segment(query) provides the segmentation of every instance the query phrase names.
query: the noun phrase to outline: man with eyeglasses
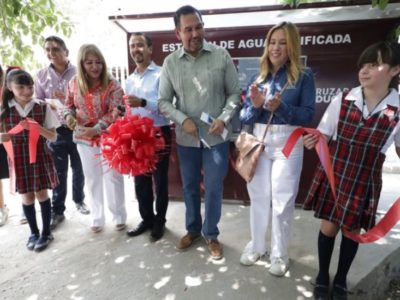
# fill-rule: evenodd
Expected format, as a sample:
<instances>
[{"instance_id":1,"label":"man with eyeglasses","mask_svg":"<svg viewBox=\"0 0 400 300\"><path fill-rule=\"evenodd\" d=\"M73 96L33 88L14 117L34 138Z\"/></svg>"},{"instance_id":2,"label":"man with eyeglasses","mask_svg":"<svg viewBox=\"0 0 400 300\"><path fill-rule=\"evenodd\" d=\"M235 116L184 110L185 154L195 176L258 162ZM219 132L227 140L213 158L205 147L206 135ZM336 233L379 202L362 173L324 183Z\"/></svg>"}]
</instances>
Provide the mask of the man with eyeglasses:
<instances>
[{"instance_id":1,"label":"man with eyeglasses","mask_svg":"<svg viewBox=\"0 0 400 300\"><path fill-rule=\"evenodd\" d=\"M160 110L166 117L175 122L177 149L183 186L183 191L186 208L186 226L187 234L179 240L176 246L179 250L188 249L202 234L206 241L211 258L216 259L222 259L222 247L218 240L219 231L218 226L221 215L223 188L223 182L228 170L229 146L229 140L231 133L230 121L240 101L240 90L237 71L229 54L224 48L208 43L205 39L205 32L201 13L195 8L191 6L183 6L177 10L174 16L175 32L183 47L169 55L164 62L160 80L160 89L159 106ZM205 211L204 222L202 222L200 185L202 179L205 189L204 193ZM202 114L211 120L211 126L201 120ZM228 135L223 134L227 129Z\"/></svg>"},{"instance_id":2,"label":"man with eyeglasses","mask_svg":"<svg viewBox=\"0 0 400 300\"><path fill-rule=\"evenodd\" d=\"M64 220L65 202L67 194L67 184L69 161L70 160L72 171L72 198L79 212L83 214L90 214L89 210L84 202L84 176L81 162L76 145L72 140L72 131L66 126L64 118L58 113L58 118L63 126L57 127L57 140L48 144L52 153L60 183L53 191L52 198L52 209L51 228L53 229ZM69 62L68 55L68 50L65 43L60 37L54 36L50 36L45 39L44 50L50 62L50 65L39 71L36 77L34 87L36 98L48 101L52 108L58 111L62 111L62 105L65 100L65 94L67 85L70 80L76 73L76 67Z\"/></svg>"}]
</instances>

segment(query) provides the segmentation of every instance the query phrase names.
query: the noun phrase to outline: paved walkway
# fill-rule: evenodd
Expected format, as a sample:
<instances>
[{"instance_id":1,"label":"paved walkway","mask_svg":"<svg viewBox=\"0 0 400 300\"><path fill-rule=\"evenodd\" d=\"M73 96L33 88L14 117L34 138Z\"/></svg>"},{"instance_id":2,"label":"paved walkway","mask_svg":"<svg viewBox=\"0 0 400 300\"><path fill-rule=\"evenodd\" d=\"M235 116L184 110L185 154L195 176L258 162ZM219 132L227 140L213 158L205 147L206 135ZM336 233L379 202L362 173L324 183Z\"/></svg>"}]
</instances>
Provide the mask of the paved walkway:
<instances>
[{"instance_id":1,"label":"paved walkway","mask_svg":"<svg viewBox=\"0 0 400 300\"><path fill-rule=\"evenodd\" d=\"M293 235L290 248L291 265L290 270L283 278L272 277L268 272L269 263L266 259L249 268L239 265L240 254L249 239L248 219L249 209L242 205L224 204L220 230L220 240L224 246L225 259L215 262L209 259L204 241L200 241L192 248L185 252L177 252L173 245L184 233L184 206L182 202L171 202L168 212L168 229L163 239L151 244L148 233L135 238L128 238L124 232L116 232L109 220L104 231L96 235L89 231L90 217L78 214L71 200L67 200L66 220L54 232L55 240L46 251L39 253L29 252L24 248L29 231L27 225L19 225L20 201L14 196L6 200L10 210L10 219L6 226L0 228L0 300L23 299L31 300L48 299L100 300L139 299L210 299L312 299L312 287L310 283L317 271L316 240L320 223L308 212L296 208ZM351 299L380 299L391 277L400 275L400 255L399 251L400 227L396 226L388 236L374 244L361 246L349 276L349 286L355 293ZM399 197L399 174L385 174L380 210L384 212L395 198ZM139 221L136 202L133 195L133 185L131 179L126 178L126 189L129 227L135 226ZM334 253L331 273L333 277L337 262L337 246Z\"/></svg>"}]
</instances>

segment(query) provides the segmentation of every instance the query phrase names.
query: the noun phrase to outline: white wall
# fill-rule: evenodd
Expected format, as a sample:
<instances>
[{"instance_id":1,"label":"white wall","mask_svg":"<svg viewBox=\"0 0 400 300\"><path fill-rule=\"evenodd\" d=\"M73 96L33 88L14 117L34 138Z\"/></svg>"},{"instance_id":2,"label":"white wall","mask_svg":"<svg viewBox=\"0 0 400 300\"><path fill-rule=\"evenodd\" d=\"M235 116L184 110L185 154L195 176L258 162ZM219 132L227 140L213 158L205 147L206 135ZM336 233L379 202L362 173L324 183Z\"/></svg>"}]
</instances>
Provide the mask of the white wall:
<instances>
[{"instance_id":1,"label":"white wall","mask_svg":"<svg viewBox=\"0 0 400 300\"><path fill-rule=\"evenodd\" d=\"M69 57L72 63L76 65L77 55L79 47L83 44L88 43L96 44L100 49L105 57L108 66L127 66L126 34L118 27L108 19L109 13L105 4L106 1L96 0L55 0L55 2L64 15L69 17L74 25L73 34L68 38L50 29L46 30L46 36L51 35L57 35L64 39L70 51ZM47 65L47 59L42 49L40 47L36 50L39 61Z\"/></svg>"}]
</instances>

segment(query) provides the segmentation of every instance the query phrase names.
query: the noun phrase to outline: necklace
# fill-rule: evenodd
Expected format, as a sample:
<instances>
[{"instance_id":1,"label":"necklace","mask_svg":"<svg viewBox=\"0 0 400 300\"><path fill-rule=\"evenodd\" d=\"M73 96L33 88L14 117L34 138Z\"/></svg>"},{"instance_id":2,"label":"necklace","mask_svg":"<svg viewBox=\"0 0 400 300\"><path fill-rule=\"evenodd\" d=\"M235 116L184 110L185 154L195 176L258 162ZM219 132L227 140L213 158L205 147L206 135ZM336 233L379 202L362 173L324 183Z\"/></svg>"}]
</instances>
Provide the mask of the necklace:
<instances>
[{"instance_id":1,"label":"necklace","mask_svg":"<svg viewBox=\"0 0 400 300\"><path fill-rule=\"evenodd\" d=\"M376 108L380 105L383 100L389 95L390 91L390 89L387 94L382 98L380 99L376 105L375 105L371 111L368 110L368 106L367 105L368 114L366 118L365 119L366 120L371 117ZM364 91L362 89L362 100L363 100L362 104L362 108L361 125L363 125L364 124L363 119L364 121L364 107L366 106L365 101Z\"/></svg>"}]
</instances>

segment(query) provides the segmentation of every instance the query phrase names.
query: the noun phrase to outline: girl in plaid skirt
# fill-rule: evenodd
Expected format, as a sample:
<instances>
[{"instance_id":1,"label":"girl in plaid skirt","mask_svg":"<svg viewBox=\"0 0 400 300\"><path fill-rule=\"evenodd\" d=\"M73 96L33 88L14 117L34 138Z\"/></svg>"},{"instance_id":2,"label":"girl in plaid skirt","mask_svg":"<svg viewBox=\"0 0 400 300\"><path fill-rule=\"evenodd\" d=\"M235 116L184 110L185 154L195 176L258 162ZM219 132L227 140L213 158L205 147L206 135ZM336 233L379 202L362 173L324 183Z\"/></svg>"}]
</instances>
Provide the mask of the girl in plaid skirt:
<instances>
[{"instance_id":1,"label":"girl in plaid skirt","mask_svg":"<svg viewBox=\"0 0 400 300\"><path fill-rule=\"evenodd\" d=\"M367 47L361 55L358 61L360 86L335 97L327 109L318 127L329 142L329 147L333 162L337 198L333 196L326 176L320 164L317 169L310 189L303 208L315 210L315 217L322 219L318 240L319 269L314 290L315 299L329 299L329 267L337 233L342 229L359 232L361 228L367 230L375 226L375 218L382 185L382 166L385 159L385 153L391 144L395 143L397 153L400 158L400 135L398 81L400 70L400 45L380 42ZM358 249L358 243L348 238L342 231L342 237L337 271L333 281L332 299L347 299L347 287L346 280L348 272ZM304 137L304 146L309 149L314 148L318 138L313 135L309 134Z\"/></svg>"},{"instance_id":2,"label":"girl in plaid skirt","mask_svg":"<svg viewBox=\"0 0 400 300\"><path fill-rule=\"evenodd\" d=\"M46 144L46 139L51 140L56 140L56 132L55 128L60 125L58 120L49 107L43 102L33 98L33 78L26 72L19 69L14 69L7 74L1 99L2 99L0 114L0 143L11 141L14 154L14 163L10 165L10 173L14 175L15 182L12 182L11 189L21 194L24 212L28 221L31 233L27 243L28 250L32 250L39 251L44 250L53 239L50 229L51 207L50 201L47 190L53 188L58 184L58 180L51 154ZM34 119L39 125L40 136L37 145L37 154L35 163L30 164L29 159L29 125L26 118ZM35 197L39 202L41 210L43 228L40 234L37 223L34 203ZM14 135L6 133L18 124L19 124L26 130Z\"/></svg>"}]
</instances>

